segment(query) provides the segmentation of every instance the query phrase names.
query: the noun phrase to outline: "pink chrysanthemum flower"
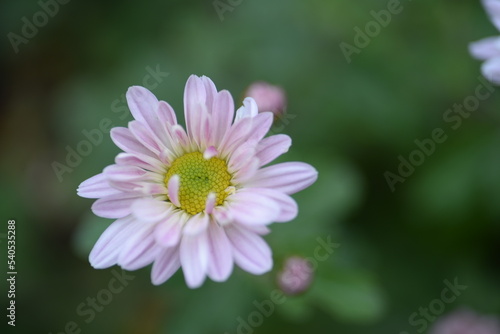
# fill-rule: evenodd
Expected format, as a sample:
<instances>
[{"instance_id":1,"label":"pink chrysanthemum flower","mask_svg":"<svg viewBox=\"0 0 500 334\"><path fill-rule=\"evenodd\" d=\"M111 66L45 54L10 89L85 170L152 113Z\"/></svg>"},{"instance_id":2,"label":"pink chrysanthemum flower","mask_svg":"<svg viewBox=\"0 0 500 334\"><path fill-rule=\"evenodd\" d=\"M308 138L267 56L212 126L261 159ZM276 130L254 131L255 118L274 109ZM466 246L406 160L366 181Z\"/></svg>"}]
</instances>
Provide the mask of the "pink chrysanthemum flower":
<instances>
[{"instance_id":1,"label":"pink chrysanthemum flower","mask_svg":"<svg viewBox=\"0 0 500 334\"><path fill-rule=\"evenodd\" d=\"M144 87L131 87L126 94L128 104L134 119L127 127L112 128L111 137L115 144L124 151L115 158L116 164L106 167L103 172L83 182L78 189L79 196L98 199L92 206L93 213L102 217L116 219L100 237L89 256L93 268L106 268L117 264L127 270L135 270L153 263L151 275L153 284L162 284L182 266L187 285L192 288L199 287L208 275L213 281L225 281L232 272L233 262L250 273L261 274L272 269L272 256L270 248L261 236L269 232L267 225L273 222L286 222L295 218L298 210L296 202L289 196L311 185L317 178L316 169L302 162L289 162L263 167L288 150L292 142L288 136L281 134L264 138L274 120L271 112L259 113L254 99L246 98L242 107L237 110L235 116L232 96L225 90L218 92L210 78L192 76L187 81L184 96L185 115L187 132L177 122L176 115L168 103L159 100Z\"/></svg>"},{"instance_id":2,"label":"pink chrysanthemum flower","mask_svg":"<svg viewBox=\"0 0 500 334\"><path fill-rule=\"evenodd\" d=\"M496 36L492 37L489 37L469 44L469 48L471 55L475 58L481 60L485 60L481 67L481 71L484 77L496 84L500 84L500 36ZM492 22L499 31L500 29L500 0L482 0L483 5Z\"/></svg>"}]
</instances>

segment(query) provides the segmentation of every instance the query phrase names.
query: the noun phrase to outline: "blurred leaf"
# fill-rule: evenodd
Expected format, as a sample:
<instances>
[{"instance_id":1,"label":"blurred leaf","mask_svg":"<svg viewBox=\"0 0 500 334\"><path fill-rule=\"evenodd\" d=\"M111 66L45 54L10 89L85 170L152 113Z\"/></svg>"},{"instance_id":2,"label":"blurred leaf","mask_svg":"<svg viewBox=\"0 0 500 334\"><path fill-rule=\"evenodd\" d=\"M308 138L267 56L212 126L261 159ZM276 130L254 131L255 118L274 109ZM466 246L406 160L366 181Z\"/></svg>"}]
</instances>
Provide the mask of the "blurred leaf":
<instances>
[{"instance_id":1,"label":"blurred leaf","mask_svg":"<svg viewBox=\"0 0 500 334\"><path fill-rule=\"evenodd\" d=\"M384 308L384 302L381 293L369 276L364 273L356 271L340 271L340 270L328 277L322 276L317 278L310 292L312 300L313 298L318 306L340 320L352 322L368 322L376 320L382 315Z\"/></svg>"}]
</instances>

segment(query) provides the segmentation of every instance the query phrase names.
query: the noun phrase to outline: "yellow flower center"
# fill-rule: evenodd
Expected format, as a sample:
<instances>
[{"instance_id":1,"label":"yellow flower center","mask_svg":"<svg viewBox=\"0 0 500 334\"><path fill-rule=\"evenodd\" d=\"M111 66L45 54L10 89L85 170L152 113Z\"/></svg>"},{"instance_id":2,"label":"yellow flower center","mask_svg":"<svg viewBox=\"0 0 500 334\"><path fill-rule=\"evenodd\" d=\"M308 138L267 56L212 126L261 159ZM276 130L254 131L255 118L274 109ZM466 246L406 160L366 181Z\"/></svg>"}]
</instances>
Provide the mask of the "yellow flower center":
<instances>
[{"instance_id":1,"label":"yellow flower center","mask_svg":"<svg viewBox=\"0 0 500 334\"><path fill-rule=\"evenodd\" d=\"M190 214L194 215L204 210L209 193L213 192L216 196L215 206L221 205L229 194L226 190L230 185L231 176L228 172L226 162L218 158L214 157L206 160L201 152L193 152L184 155L173 161L165 176L165 183L168 188L168 182L173 175L178 175L180 179L179 196L180 208Z\"/></svg>"}]
</instances>

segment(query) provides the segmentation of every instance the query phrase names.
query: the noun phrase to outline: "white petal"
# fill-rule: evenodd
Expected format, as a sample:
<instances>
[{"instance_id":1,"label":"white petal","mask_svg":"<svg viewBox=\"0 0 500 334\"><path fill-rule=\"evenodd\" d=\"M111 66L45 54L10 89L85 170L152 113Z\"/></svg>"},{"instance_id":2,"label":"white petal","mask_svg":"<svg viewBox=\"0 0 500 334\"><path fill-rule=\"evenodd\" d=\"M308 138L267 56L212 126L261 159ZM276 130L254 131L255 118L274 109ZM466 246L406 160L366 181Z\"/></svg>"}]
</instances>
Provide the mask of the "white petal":
<instances>
[{"instance_id":1,"label":"white petal","mask_svg":"<svg viewBox=\"0 0 500 334\"><path fill-rule=\"evenodd\" d=\"M242 119L247 117L251 118L255 117L258 113L258 107L254 99L250 97L246 97L243 102L243 106L238 109L236 113L236 117L235 118L234 123L236 123Z\"/></svg>"}]
</instances>

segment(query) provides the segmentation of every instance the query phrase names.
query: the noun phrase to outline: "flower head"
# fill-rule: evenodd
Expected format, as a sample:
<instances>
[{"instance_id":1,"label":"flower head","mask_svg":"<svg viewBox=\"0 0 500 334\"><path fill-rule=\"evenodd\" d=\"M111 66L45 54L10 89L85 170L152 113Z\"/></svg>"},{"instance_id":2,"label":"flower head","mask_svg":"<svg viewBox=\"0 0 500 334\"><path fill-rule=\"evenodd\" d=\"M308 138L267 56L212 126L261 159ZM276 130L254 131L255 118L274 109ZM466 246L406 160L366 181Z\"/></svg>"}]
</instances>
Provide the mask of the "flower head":
<instances>
[{"instance_id":1,"label":"flower head","mask_svg":"<svg viewBox=\"0 0 500 334\"><path fill-rule=\"evenodd\" d=\"M484 77L496 84L500 84L500 36L493 37L490 37L474 42L469 45L469 49L472 56L477 59L486 61L482 65L481 70ZM500 0L482 0L483 5L491 20L498 30L500 30Z\"/></svg>"},{"instance_id":2,"label":"flower head","mask_svg":"<svg viewBox=\"0 0 500 334\"><path fill-rule=\"evenodd\" d=\"M280 118L285 114L287 102L286 97L284 90L281 87L272 85L266 82L259 81L254 83L250 85L246 91L245 95L254 99L258 107L259 112L271 111L274 114L276 119Z\"/></svg>"},{"instance_id":3,"label":"flower head","mask_svg":"<svg viewBox=\"0 0 500 334\"><path fill-rule=\"evenodd\" d=\"M286 222L295 218L298 210L297 205L290 195L311 185L317 178L316 169L302 162L289 162L263 167L287 151L291 144L291 138L281 134L264 138L274 120L271 112L258 113L255 101L251 98L245 98L243 106L234 113L233 99L228 91L218 91L210 78L193 76L187 80L184 96L184 111L187 132L178 124L174 111L167 102L158 100L151 92L142 87L130 87L126 95L128 104L134 119L125 127L112 128L111 138L123 152L118 154L113 165L107 167L100 173L83 182L78 189L79 196L97 199L92 206L93 213L104 218L116 219L101 236L90 253L89 260L94 268L106 268L117 264L127 270L135 270L153 263L151 275L153 284L162 284L182 266L187 285L192 288L200 286L207 276L216 281L226 281L233 269L233 263L252 274L262 274L272 269L272 253L262 236L269 232L267 225L273 222Z\"/></svg>"}]
</instances>

